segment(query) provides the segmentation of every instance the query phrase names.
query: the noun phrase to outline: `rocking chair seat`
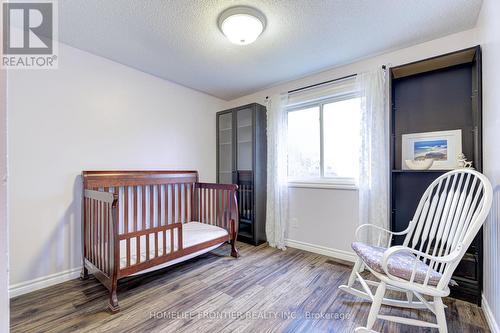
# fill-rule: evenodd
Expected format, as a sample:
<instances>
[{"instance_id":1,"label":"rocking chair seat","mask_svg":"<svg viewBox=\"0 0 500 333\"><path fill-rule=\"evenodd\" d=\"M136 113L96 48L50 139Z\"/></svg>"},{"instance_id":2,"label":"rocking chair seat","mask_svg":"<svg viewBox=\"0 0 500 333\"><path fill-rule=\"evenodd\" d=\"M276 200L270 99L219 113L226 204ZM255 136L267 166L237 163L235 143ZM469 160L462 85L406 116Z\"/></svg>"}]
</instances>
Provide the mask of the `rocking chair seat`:
<instances>
[{"instance_id":1,"label":"rocking chair seat","mask_svg":"<svg viewBox=\"0 0 500 333\"><path fill-rule=\"evenodd\" d=\"M410 281L412 273L416 263L415 277L413 281L417 283L423 284L430 266L417 259L413 254L406 252L400 252L390 256L387 263L388 273L392 275L408 281ZM351 246L356 253L368 267L377 272L385 275L385 273L382 267L382 261L384 253L388 248L373 246L360 242L353 242ZM429 277L428 285L437 286L443 274L431 269Z\"/></svg>"}]
</instances>

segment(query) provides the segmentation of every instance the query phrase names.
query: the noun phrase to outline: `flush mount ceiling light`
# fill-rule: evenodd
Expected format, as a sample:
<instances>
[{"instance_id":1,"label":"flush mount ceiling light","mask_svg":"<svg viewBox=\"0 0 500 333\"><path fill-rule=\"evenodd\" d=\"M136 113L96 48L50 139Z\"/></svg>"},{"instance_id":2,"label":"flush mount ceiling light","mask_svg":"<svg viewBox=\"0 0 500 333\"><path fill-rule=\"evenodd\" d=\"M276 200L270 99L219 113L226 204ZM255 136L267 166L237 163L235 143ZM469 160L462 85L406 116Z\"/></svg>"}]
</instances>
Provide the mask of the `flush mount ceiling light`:
<instances>
[{"instance_id":1,"label":"flush mount ceiling light","mask_svg":"<svg viewBox=\"0 0 500 333\"><path fill-rule=\"evenodd\" d=\"M261 12L254 8L243 6L236 7L231 7L220 14L218 21L218 25L223 34L234 44L242 45L246 45L254 42L264 30L266 22L265 17Z\"/></svg>"}]
</instances>

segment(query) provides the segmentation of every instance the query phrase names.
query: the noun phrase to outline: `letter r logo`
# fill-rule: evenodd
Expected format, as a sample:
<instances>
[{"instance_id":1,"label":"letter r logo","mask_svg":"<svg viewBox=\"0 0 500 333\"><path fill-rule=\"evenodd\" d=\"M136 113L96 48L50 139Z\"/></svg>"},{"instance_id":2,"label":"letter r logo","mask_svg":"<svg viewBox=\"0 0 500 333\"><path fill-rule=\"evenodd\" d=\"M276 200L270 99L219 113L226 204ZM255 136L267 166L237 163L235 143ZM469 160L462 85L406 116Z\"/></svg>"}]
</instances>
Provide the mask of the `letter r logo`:
<instances>
[{"instance_id":1,"label":"letter r logo","mask_svg":"<svg viewBox=\"0 0 500 333\"><path fill-rule=\"evenodd\" d=\"M53 50L53 3L29 3L8 2L3 4L2 8L3 12L3 50L4 54L51 54Z\"/></svg>"}]
</instances>

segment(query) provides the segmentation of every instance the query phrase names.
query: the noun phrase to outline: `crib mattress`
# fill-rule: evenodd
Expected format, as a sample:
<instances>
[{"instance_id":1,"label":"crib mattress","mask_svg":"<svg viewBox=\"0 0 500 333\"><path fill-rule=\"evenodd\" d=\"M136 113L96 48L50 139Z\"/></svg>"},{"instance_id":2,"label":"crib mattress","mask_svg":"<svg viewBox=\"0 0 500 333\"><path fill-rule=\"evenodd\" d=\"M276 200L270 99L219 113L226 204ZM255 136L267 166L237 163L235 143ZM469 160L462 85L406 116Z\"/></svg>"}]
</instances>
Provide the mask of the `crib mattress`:
<instances>
[{"instance_id":1,"label":"crib mattress","mask_svg":"<svg viewBox=\"0 0 500 333\"><path fill-rule=\"evenodd\" d=\"M184 223L182 227L182 242L183 248L187 248L211 240L228 235L227 230L216 226L192 221L194 222ZM171 252L171 241L170 237L174 236L174 251L178 250L178 231L176 230L172 233L167 232L166 241L166 249L163 248L163 232L158 232L158 256ZM150 271L162 268L194 257L212 250L223 244L223 242L213 246L182 257L140 272L141 274ZM127 245L125 239L120 242L120 268L126 268ZM136 238L130 239L130 265L137 264ZM146 244L148 237L142 236L140 239L140 257L139 262L146 262ZM155 258L155 237L153 232L149 237L149 258Z\"/></svg>"}]
</instances>

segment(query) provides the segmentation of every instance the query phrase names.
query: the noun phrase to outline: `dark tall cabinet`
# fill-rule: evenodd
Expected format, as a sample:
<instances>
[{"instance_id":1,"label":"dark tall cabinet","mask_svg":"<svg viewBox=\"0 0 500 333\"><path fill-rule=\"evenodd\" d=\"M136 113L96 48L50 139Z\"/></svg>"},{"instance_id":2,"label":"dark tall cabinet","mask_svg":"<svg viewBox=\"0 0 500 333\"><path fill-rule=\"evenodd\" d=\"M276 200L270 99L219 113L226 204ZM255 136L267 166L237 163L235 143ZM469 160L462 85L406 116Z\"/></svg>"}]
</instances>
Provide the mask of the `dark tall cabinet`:
<instances>
[{"instance_id":1,"label":"dark tall cabinet","mask_svg":"<svg viewBox=\"0 0 500 333\"><path fill-rule=\"evenodd\" d=\"M267 159L266 132L266 108L262 105L255 103L223 111L217 112L217 183L233 183L238 185L239 223L238 240L257 245L266 241L265 232L266 200L266 163Z\"/></svg>"},{"instance_id":2,"label":"dark tall cabinet","mask_svg":"<svg viewBox=\"0 0 500 333\"><path fill-rule=\"evenodd\" d=\"M391 116L391 229L397 231L404 230L412 218L421 196L431 182L448 170L426 170L422 171L402 170L402 135L407 134L462 129L462 151L478 171L482 172L481 93L481 51L480 46L396 67L390 68L391 96L392 107ZM482 231L473 242L457 268L452 279L459 284L451 287L451 296L479 304L481 300L482 282ZM402 244L402 238L397 238L395 244Z\"/></svg>"}]
</instances>

